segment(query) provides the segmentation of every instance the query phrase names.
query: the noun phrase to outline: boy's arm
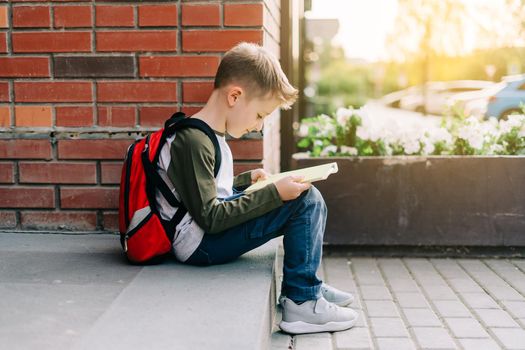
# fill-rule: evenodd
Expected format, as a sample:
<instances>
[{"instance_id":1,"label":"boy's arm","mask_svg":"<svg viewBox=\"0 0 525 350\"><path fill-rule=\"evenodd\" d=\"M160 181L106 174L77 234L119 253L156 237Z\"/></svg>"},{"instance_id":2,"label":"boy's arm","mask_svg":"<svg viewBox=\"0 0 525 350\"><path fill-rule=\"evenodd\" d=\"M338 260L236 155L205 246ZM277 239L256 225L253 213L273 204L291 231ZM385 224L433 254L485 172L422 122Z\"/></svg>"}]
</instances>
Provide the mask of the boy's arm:
<instances>
[{"instance_id":1,"label":"boy's arm","mask_svg":"<svg viewBox=\"0 0 525 350\"><path fill-rule=\"evenodd\" d=\"M217 196L217 191L213 172L215 160L214 155L215 150L211 141L202 131L194 129L184 129L178 132L171 146L171 160L167 173L182 201L198 225L208 233L217 233L262 215L282 205L282 201L276 188L273 184L247 195L242 196L232 201L218 201Z\"/></svg>"},{"instance_id":2,"label":"boy's arm","mask_svg":"<svg viewBox=\"0 0 525 350\"><path fill-rule=\"evenodd\" d=\"M234 189L241 191L250 186L251 184L251 170L241 173L234 177L233 186Z\"/></svg>"}]
</instances>

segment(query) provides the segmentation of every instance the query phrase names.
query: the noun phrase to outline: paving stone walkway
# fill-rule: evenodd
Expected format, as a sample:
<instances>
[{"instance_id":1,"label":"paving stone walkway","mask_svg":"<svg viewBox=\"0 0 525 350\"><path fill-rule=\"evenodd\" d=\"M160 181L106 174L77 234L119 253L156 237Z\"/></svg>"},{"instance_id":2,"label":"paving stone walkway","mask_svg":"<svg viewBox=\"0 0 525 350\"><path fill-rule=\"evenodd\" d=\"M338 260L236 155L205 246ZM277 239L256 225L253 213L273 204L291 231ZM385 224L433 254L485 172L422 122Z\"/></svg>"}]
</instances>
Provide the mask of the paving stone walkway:
<instances>
[{"instance_id":1,"label":"paving stone walkway","mask_svg":"<svg viewBox=\"0 0 525 350\"><path fill-rule=\"evenodd\" d=\"M356 301L353 305L360 313L358 324L348 331L290 337L281 334L274 338L273 348L302 350L383 349L389 350L406 349L463 349L472 350L511 349L525 349L525 259L465 259L385 258L347 258L325 257L319 273L324 281L338 288L355 293Z\"/></svg>"}]
</instances>

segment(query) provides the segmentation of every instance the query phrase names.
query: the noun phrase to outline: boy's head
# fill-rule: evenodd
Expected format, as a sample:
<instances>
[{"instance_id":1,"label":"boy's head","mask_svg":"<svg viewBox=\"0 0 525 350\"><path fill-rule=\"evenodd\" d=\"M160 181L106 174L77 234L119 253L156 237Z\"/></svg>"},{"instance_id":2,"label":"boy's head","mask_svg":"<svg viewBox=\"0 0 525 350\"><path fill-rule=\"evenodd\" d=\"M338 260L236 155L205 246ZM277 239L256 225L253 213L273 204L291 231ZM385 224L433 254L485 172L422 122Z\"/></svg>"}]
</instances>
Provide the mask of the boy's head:
<instances>
[{"instance_id":1,"label":"boy's head","mask_svg":"<svg viewBox=\"0 0 525 350\"><path fill-rule=\"evenodd\" d=\"M289 82L281 67L277 58L262 47L252 43L240 43L226 53L222 59L215 77L214 88L220 95L224 97L228 107L228 112L226 116L226 124L228 133L235 137L239 137L246 133L255 129L261 130L263 119L278 107L289 109L297 98L298 92Z\"/></svg>"}]
</instances>

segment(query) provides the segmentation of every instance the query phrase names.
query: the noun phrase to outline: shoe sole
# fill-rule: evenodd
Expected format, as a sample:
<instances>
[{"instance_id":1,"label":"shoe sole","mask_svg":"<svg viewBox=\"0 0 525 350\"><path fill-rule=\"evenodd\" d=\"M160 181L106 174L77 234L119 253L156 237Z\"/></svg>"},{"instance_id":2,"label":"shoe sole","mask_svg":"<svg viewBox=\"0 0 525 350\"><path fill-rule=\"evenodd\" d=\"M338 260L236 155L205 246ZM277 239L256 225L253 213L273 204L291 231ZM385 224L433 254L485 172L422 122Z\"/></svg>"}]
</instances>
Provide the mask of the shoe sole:
<instances>
[{"instance_id":1,"label":"shoe sole","mask_svg":"<svg viewBox=\"0 0 525 350\"><path fill-rule=\"evenodd\" d=\"M353 303L354 299L355 298L349 298L349 299L339 302L331 302L338 306L345 307ZM278 306L282 307L282 304L279 298Z\"/></svg>"},{"instance_id":2,"label":"shoe sole","mask_svg":"<svg viewBox=\"0 0 525 350\"><path fill-rule=\"evenodd\" d=\"M302 321L290 322L280 321L279 327L285 332L291 334L304 334L309 333L330 332L341 331L346 330L354 326L356 322L356 318L354 320L342 322L330 322L323 324L315 324L307 323Z\"/></svg>"}]
</instances>

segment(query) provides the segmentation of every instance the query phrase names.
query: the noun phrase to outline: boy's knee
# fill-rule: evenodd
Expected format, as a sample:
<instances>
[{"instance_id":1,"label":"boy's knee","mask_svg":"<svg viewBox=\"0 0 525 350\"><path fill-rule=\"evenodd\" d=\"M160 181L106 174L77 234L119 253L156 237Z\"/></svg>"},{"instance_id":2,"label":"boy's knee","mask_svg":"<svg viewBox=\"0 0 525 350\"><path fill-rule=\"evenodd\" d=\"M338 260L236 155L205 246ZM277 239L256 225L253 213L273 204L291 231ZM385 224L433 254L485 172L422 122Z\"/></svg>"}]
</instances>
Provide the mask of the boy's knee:
<instances>
[{"instance_id":1,"label":"boy's knee","mask_svg":"<svg viewBox=\"0 0 525 350\"><path fill-rule=\"evenodd\" d=\"M312 185L305 193L304 197L304 201L311 205L319 206L324 210L326 210L326 205L323 197L321 193L316 187Z\"/></svg>"}]
</instances>

